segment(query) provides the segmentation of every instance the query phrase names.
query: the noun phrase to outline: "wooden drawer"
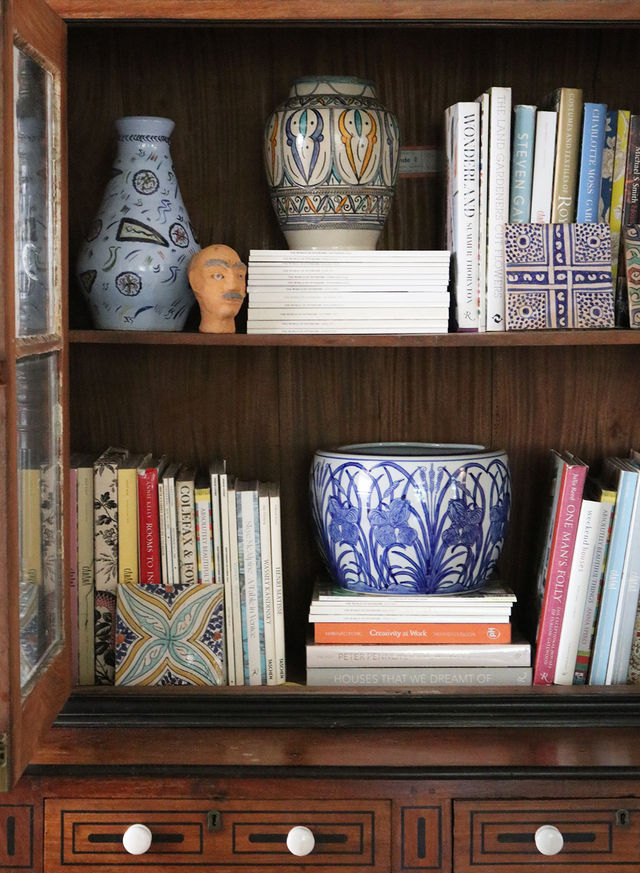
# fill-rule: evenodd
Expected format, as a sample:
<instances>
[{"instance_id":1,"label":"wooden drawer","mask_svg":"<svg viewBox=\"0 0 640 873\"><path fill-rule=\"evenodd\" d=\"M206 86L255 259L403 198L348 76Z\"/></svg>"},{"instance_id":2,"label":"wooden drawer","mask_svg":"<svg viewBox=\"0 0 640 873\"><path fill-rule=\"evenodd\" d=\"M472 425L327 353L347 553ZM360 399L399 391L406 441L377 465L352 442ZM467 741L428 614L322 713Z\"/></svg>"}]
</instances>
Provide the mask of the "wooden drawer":
<instances>
[{"instance_id":1,"label":"wooden drawer","mask_svg":"<svg viewBox=\"0 0 640 873\"><path fill-rule=\"evenodd\" d=\"M503 873L522 873L523 869L570 871L585 873L610 873L640 869L640 805L636 799L626 799L503 801L458 801L454 803L454 873L480 873L499 870ZM562 834L564 843L558 855L542 855L534 841L535 830L546 824L555 826Z\"/></svg>"},{"instance_id":2,"label":"wooden drawer","mask_svg":"<svg viewBox=\"0 0 640 873\"><path fill-rule=\"evenodd\" d=\"M242 801L216 802L162 799L146 800L86 799L50 799L45 801L45 873L79 870L122 871L123 866L140 867L151 873L182 867L214 867L277 869L304 866L322 870L338 867L343 871L388 872L390 863L390 803L383 801ZM153 841L148 853L140 855L129 855L122 845L122 834L134 823L144 824L152 831ZM304 825L314 833L315 845L310 854L301 858L292 855L286 845L287 833L295 825Z\"/></svg>"}]
</instances>

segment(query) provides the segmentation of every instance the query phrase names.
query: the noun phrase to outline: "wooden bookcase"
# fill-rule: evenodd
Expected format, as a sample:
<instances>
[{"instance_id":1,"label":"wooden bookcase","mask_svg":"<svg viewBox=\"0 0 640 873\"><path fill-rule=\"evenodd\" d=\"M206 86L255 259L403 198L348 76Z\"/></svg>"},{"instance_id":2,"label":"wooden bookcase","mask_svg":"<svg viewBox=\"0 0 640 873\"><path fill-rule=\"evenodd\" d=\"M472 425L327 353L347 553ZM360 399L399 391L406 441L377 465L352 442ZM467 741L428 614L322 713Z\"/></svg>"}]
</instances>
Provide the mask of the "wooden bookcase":
<instances>
[{"instance_id":1,"label":"wooden bookcase","mask_svg":"<svg viewBox=\"0 0 640 873\"><path fill-rule=\"evenodd\" d=\"M519 596L516 621L531 639L534 633L530 604L551 447L568 448L595 467L606 454L625 454L640 443L640 331L376 337L261 337L93 331L71 271L68 301L69 449L98 453L111 443L163 454L200 467L221 456L235 476L280 481L282 498L288 685L274 689L231 688L196 690L77 689L49 731L45 723L24 784L16 789L15 802L49 796L117 796L118 772L102 785L79 780L107 764L122 765L128 798L169 789L177 798L203 795L293 798L312 774L314 796L392 797L428 796L432 779L445 780L432 790L445 799L491 797L619 797L640 794L640 754L637 741L640 695L635 688L564 688L351 692L304 688L306 613L320 558L313 543L307 501L307 476L315 448L355 442L386 440L470 442L507 449L513 474L515 504L500 568ZM397 115L404 144L442 149L442 117L449 103L474 98L490 85L511 85L515 103L538 103L559 84L582 87L585 98L640 112L636 72L640 0L371 0L156 0L50 0L50 6L67 24L68 233L70 266L102 196L113 152L113 120L122 115L162 115L175 120L172 154L185 203L201 244L226 242L246 258L249 249L285 247L268 196L261 155L262 124L297 75L322 73L365 76L376 81L381 98ZM381 246L402 249L440 248L443 222L442 176L400 180ZM143 770L160 780L137 788L134 776ZM354 788L365 774L376 774L376 785ZM441 865L428 869L452 870L448 848ZM292 783L267 784L286 772ZM207 783L198 783L201 766L207 767ZM607 869L597 858L587 870Z\"/></svg>"}]
</instances>

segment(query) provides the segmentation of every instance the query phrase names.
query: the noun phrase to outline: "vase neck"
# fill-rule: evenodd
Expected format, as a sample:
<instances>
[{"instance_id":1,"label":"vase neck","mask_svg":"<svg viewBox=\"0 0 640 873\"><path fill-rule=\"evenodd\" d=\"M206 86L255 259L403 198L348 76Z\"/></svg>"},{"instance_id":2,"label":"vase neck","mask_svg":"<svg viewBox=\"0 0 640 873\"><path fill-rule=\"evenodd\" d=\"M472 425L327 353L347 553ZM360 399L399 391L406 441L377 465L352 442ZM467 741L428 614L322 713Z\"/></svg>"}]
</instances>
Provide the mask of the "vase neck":
<instances>
[{"instance_id":1,"label":"vase neck","mask_svg":"<svg viewBox=\"0 0 640 873\"><path fill-rule=\"evenodd\" d=\"M170 135L174 127L174 123L171 119L143 116L133 116L118 119L115 123L120 151L129 147L136 149L141 148L157 147L163 145L168 148Z\"/></svg>"}]
</instances>

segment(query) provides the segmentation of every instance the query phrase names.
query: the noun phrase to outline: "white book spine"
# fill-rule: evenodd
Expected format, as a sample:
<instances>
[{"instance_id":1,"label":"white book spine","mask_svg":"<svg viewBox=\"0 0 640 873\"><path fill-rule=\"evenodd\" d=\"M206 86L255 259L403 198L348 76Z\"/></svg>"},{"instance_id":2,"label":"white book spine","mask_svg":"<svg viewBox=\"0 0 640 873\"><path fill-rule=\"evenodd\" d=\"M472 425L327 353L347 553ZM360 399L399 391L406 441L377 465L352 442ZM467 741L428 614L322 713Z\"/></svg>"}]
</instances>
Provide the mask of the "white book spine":
<instances>
[{"instance_id":1,"label":"white book spine","mask_svg":"<svg viewBox=\"0 0 640 873\"><path fill-rule=\"evenodd\" d=\"M362 687L391 687L395 686L408 687L451 686L449 687L524 686L532 685L532 667L499 667L491 668L481 667L451 668L445 666L437 668L398 668L394 667L382 668L312 668L307 670L307 686Z\"/></svg>"},{"instance_id":2,"label":"white book spine","mask_svg":"<svg viewBox=\"0 0 640 873\"><path fill-rule=\"evenodd\" d=\"M388 645L330 645L308 644L306 648L306 662L308 668L344 668L395 667L399 668L444 667L461 667L474 666L483 667L516 666L528 667L531 663L531 646L527 643L514 643L506 645L422 645L418 646Z\"/></svg>"},{"instance_id":3,"label":"white book spine","mask_svg":"<svg viewBox=\"0 0 640 873\"><path fill-rule=\"evenodd\" d=\"M247 334L306 334L349 335L383 335L387 334L400 335L419 335L448 333L448 323L445 319L435 322L431 322L427 325L413 323L393 326L387 323L372 327L361 322L356 325L349 323L334 323L323 325L316 322L312 324L300 323L280 326L284 323L263 322L257 325L248 325Z\"/></svg>"},{"instance_id":4,"label":"white book spine","mask_svg":"<svg viewBox=\"0 0 640 873\"><path fill-rule=\"evenodd\" d=\"M560 635L554 683L561 685L572 685L573 681L582 621L595 549L598 537L602 506L600 502L586 499L582 501L576 535L576 542L573 554Z\"/></svg>"},{"instance_id":5,"label":"white book spine","mask_svg":"<svg viewBox=\"0 0 640 873\"><path fill-rule=\"evenodd\" d=\"M533 174L531 205L531 223L547 223L551 221L551 208L555 160L555 148L557 121L557 112L538 110L536 118L536 129Z\"/></svg>"},{"instance_id":6,"label":"white book spine","mask_svg":"<svg viewBox=\"0 0 640 873\"><path fill-rule=\"evenodd\" d=\"M271 542L273 588L274 598L275 641L276 653L276 684L283 684L286 680L285 634L284 619L284 600L282 566L281 520L280 499L279 491L271 487L269 496L270 502Z\"/></svg>"},{"instance_id":7,"label":"white book spine","mask_svg":"<svg viewBox=\"0 0 640 873\"><path fill-rule=\"evenodd\" d=\"M238 526L242 525L244 583L244 602L247 644L245 667L245 684L262 685L261 654L261 640L259 614L259 590L258 565L256 547L256 538L260 532L255 527L255 513L254 502L258 499L254 491L236 491L236 500L238 515Z\"/></svg>"},{"instance_id":8,"label":"white book spine","mask_svg":"<svg viewBox=\"0 0 640 873\"><path fill-rule=\"evenodd\" d=\"M415 319L427 322L434 319L441 320L448 315L448 305L441 306L428 306L404 307L397 310L391 306L378 307L372 306L351 308L336 306L321 306L317 308L305 307L295 308L257 307L249 308L248 315L248 323L258 323L262 321L272 322L303 321L315 320L336 322L361 320L363 324L373 321L384 319L394 321L389 317L393 315L397 320L406 319Z\"/></svg>"},{"instance_id":9,"label":"white book spine","mask_svg":"<svg viewBox=\"0 0 640 873\"><path fill-rule=\"evenodd\" d=\"M255 290L250 293L249 312L257 308L265 308L310 309L321 306L329 305L337 307L364 309L371 307L390 306L402 311L406 308L412 309L416 307L439 307L448 303L448 280L444 280L443 287L425 291L385 292L387 291L348 293L315 291L302 294L296 291L289 291L285 289Z\"/></svg>"},{"instance_id":10,"label":"white book spine","mask_svg":"<svg viewBox=\"0 0 640 873\"><path fill-rule=\"evenodd\" d=\"M178 584L180 580L179 553L178 540L177 513L176 494L175 479L170 479L167 484L167 488L165 496L168 509L169 532L170 540L169 562L171 567L172 584Z\"/></svg>"},{"instance_id":11,"label":"white book spine","mask_svg":"<svg viewBox=\"0 0 640 873\"><path fill-rule=\"evenodd\" d=\"M263 613L265 646L266 685L276 685L276 659L272 569L271 564L271 532L268 491L262 486L259 496L259 512L262 576Z\"/></svg>"},{"instance_id":12,"label":"white book spine","mask_svg":"<svg viewBox=\"0 0 640 873\"><path fill-rule=\"evenodd\" d=\"M218 478L222 560L222 577L225 594L225 621L227 677L229 685L243 684L243 680L237 683L235 665L235 636L233 616L233 601L228 510L227 474L220 474Z\"/></svg>"},{"instance_id":13,"label":"white book spine","mask_svg":"<svg viewBox=\"0 0 640 873\"><path fill-rule=\"evenodd\" d=\"M233 616L234 635L233 640L233 655L235 662L235 677L237 685L244 685L244 664L242 640L242 624L239 567L235 489L228 486L227 491L229 538L230 572L231 586L231 605Z\"/></svg>"},{"instance_id":14,"label":"white book spine","mask_svg":"<svg viewBox=\"0 0 640 873\"><path fill-rule=\"evenodd\" d=\"M487 331L501 331L505 329L505 312L504 227L508 222L509 202L510 150L511 109L511 87L492 87L490 91L488 204L487 223L487 268L486 323Z\"/></svg>"},{"instance_id":15,"label":"white book spine","mask_svg":"<svg viewBox=\"0 0 640 873\"><path fill-rule=\"evenodd\" d=\"M170 584L169 568L168 561L168 540L167 513L164 481L159 481L158 486L159 527L159 538L160 542L161 562L162 584L166 585Z\"/></svg>"},{"instance_id":16,"label":"white book spine","mask_svg":"<svg viewBox=\"0 0 640 873\"><path fill-rule=\"evenodd\" d=\"M449 175L451 191L450 201L451 215L451 244L456 302L456 315L459 331L478 331L478 283L479 209L479 153L480 119L479 105L475 102L464 102L450 107L446 114L450 130L448 137L451 151L449 157L450 164Z\"/></svg>"},{"instance_id":17,"label":"white book spine","mask_svg":"<svg viewBox=\"0 0 640 873\"><path fill-rule=\"evenodd\" d=\"M478 255L479 267L478 308L478 327L480 332L484 332L486 328L486 294L487 272L487 214L488 192L489 144L489 95L485 93L479 96L476 101L480 108L479 197L479 251Z\"/></svg>"},{"instance_id":18,"label":"white book spine","mask_svg":"<svg viewBox=\"0 0 640 873\"><path fill-rule=\"evenodd\" d=\"M175 488L176 510L176 521L178 536L179 575L181 584L193 584L198 581L197 566L196 537L195 503L193 482L177 481Z\"/></svg>"}]
</instances>

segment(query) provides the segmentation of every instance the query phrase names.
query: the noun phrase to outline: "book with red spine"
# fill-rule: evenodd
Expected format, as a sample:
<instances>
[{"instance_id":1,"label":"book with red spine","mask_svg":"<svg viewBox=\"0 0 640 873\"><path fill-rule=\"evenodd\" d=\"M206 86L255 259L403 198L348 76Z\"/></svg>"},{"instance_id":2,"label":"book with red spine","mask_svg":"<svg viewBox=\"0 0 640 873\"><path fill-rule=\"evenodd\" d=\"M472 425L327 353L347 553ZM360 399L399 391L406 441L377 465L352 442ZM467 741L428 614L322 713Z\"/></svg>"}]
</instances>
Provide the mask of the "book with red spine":
<instances>
[{"instance_id":1,"label":"book with red spine","mask_svg":"<svg viewBox=\"0 0 640 873\"><path fill-rule=\"evenodd\" d=\"M366 622L342 623L323 622L314 624L314 643L388 644L393 645L412 643L431 644L503 644L511 642L511 622L500 623L432 622L428 623L418 621L410 623Z\"/></svg>"},{"instance_id":2,"label":"book with red spine","mask_svg":"<svg viewBox=\"0 0 640 873\"><path fill-rule=\"evenodd\" d=\"M567 590L584 488L588 466L567 451L560 456L555 453L558 468L559 484L554 502L555 508L549 518L550 544L548 555L542 558L546 563L543 573L544 586L538 624L533 685L548 685L554 682L563 617L566 604Z\"/></svg>"},{"instance_id":3,"label":"book with red spine","mask_svg":"<svg viewBox=\"0 0 640 873\"><path fill-rule=\"evenodd\" d=\"M166 455L159 458L151 458L146 465L138 470L138 514L139 536L139 570L141 583L158 584L162 582L161 568L160 525L158 490L158 480L168 462Z\"/></svg>"}]
</instances>

